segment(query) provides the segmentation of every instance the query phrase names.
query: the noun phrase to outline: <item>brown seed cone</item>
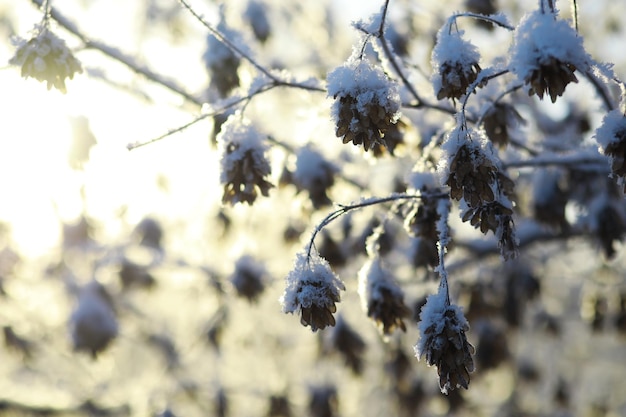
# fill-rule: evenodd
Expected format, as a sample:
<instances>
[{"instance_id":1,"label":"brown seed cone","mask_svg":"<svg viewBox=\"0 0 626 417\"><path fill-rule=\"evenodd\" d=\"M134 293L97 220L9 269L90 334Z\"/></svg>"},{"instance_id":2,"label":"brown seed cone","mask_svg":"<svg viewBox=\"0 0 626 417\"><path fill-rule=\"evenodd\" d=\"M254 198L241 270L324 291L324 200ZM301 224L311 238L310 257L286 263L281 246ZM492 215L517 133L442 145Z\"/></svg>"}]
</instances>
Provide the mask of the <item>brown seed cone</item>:
<instances>
[{"instance_id":1,"label":"brown seed cone","mask_svg":"<svg viewBox=\"0 0 626 417\"><path fill-rule=\"evenodd\" d=\"M446 98L458 99L466 93L468 87L476 80L481 69L477 62L470 65L463 65L458 62L453 63L445 62L440 66L441 87L437 93L437 99L440 100Z\"/></svg>"},{"instance_id":2,"label":"brown seed cone","mask_svg":"<svg viewBox=\"0 0 626 417\"><path fill-rule=\"evenodd\" d=\"M379 288L377 291L382 295L382 299L371 298L368 303L367 315L374 320L382 331L384 335L389 335L398 328L406 333L406 327L404 319L409 317L411 311L404 303L403 298L401 293L391 291L389 288Z\"/></svg>"},{"instance_id":3,"label":"brown seed cone","mask_svg":"<svg viewBox=\"0 0 626 417\"><path fill-rule=\"evenodd\" d=\"M578 80L574 73L577 67L570 63L565 63L551 56L547 63L542 64L537 68L527 75L524 81L529 86L528 93L530 95L537 94L541 100L546 92L549 94L552 102L556 101L557 96L562 96L567 85L571 82L577 83Z\"/></svg>"},{"instance_id":4,"label":"brown seed cone","mask_svg":"<svg viewBox=\"0 0 626 417\"><path fill-rule=\"evenodd\" d=\"M304 326L310 326L312 331L322 330L328 326L333 327L336 323L335 319L333 315L337 310L336 303L340 302L340 295L335 295L330 287L324 289L324 301L320 303L312 303L307 306L303 305L300 307L301 317L300 323ZM307 286L313 286L320 289L324 283L317 282L313 282L303 281L298 290L299 294Z\"/></svg>"},{"instance_id":5,"label":"brown seed cone","mask_svg":"<svg viewBox=\"0 0 626 417\"><path fill-rule=\"evenodd\" d=\"M446 181L446 185L450 186L450 193L451 197L457 200L464 198L467 203L472 207L478 207L486 203L493 202L495 198L494 193L491 186L496 178L497 168L488 160L480 155L479 151L475 149L469 149L467 145L463 145L458 150L450 165L449 171L449 175ZM476 161L480 161L478 166L476 166Z\"/></svg>"},{"instance_id":6,"label":"brown seed cone","mask_svg":"<svg viewBox=\"0 0 626 417\"><path fill-rule=\"evenodd\" d=\"M437 240L429 240L421 238L416 238L415 246L413 250L412 264L415 268L424 267L426 268L431 267L436 267L439 263L439 254L437 244Z\"/></svg>"},{"instance_id":7,"label":"brown seed cone","mask_svg":"<svg viewBox=\"0 0 626 417\"><path fill-rule=\"evenodd\" d=\"M618 133L619 141L612 142L605 147L604 154L611 158L611 169L613 175L622 179L626 177L626 131ZM624 183L623 190L626 194L626 180Z\"/></svg>"},{"instance_id":8,"label":"brown seed cone","mask_svg":"<svg viewBox=\"0 0 626 417\"><path fill-rule=\"evenodd\" d=\"M503 148L507 146L510 140L509 131L509 126L513 123L520 123L524 121L520 114L515 109L512 105L505 103L497 102L488 110L483 118L483 124L487 137L498 147Z\"/></svg>"},{"instance_id":9,"label":"brown seed cone","mask_svg":"<svg viewBox=\"0 0 626 417\"><path fill-rule=\"evenodd\" d=\"M483 234L485 234L489 231L496 232L500 223L500 218L503 216L511 216L513 213L511 209L503 206L503 205L497 202L493 202L474 208L470 208L463 214L462 219L465 222L469 220L471 225L480 229Z\"/></svg>"},{"instance_id":10,"label":"brown seed cone","mask_svg":"<svg viewBox=\"0 0 626 417\"><path fill-rule=\"evenodd\" d=\"M376 158L381 157L387 153L393 156L396 148L404 143L404 134L403 130L406 128L406 124L399 119L398 122L389 126L382 139L384 145L378 142L373 145L372 150Z\"/></svg>"},{"instance_id":11,"label":"brown seed cone","mask_svg":"<svg viewBox=\"0 0 626 417\"><path fill-rule=\"evenodd\" d=\"M269 164L264 159L261 164L252 151L247 151L241 159L231 165L230 169L224 174L227 180L224 185L224 189L222 202L233 205L239 202L246 202L252 205L258 196L257 188L263 196L269 196L269 190L274 186L263 178L270 173L270 169ZM231 152L235 151L232 148Z\"/></svg>"},{"instance_id":12,"label":"brown seed cone","mask_svg":"<svg viewBox=\"0 0 626 417\"><path fill-rule=\"evenodd\" d=\"M475 352L474 348L467 340L465 333L469 328L468 324L461 325L455 311L449 305L443 316L445 320L441 332L437 333L437 323L433 323L424 333L422 337L426 337L424 354L428 365L436 365L438 372L440 389L445 393L458 387L468 388L470 381L470 372L474 372L474 364L472 356Z\"/></svg>"},{"instance_id":13,"label":"brown seed cone","mask_svg":"<svg viewBox=\"0 0 626 417\"><path fill-rule=\"evenodd\" d=\"M362 145L366 151L374 147L375 143L384 146L386 145L383 137L389 128L395 124L395 115L386 111L384 107L381 106L376 102L367 103L365 112L359 112L356 98L348 95L339 98L340 102L339 114L336 129L336 136L341 137L344 144L351 142L355 145Z\"/></svg>"},{"instance_id":14,"label":"brown seed cone","mask_svg":"<svg viewBox=\"0 0 626 417\"><path fill-rule=\"evenodd\" d=\"M364 365L364 358L363 356L367 346L363 338L342 318L337 319L337 325L330 336L330 341L332 345L330 349L338 352L343 358L346 364L356 376L362 374Z\"/></svg>"},{"instance_id":15,"label":"brown seed cone","mask_svg":"<svg viewBox=\"0 0 626 417\"><path fill-rule=\"evenodd\" d=\"M438 238L438 233L436 227L436 225L440 217L437 211L437 199L424 196L421 200L421 202L415 204L408 214L405 220L405 227L412 236L423 238L427 240L436 241Z\"/></svg>"}]
</instances>

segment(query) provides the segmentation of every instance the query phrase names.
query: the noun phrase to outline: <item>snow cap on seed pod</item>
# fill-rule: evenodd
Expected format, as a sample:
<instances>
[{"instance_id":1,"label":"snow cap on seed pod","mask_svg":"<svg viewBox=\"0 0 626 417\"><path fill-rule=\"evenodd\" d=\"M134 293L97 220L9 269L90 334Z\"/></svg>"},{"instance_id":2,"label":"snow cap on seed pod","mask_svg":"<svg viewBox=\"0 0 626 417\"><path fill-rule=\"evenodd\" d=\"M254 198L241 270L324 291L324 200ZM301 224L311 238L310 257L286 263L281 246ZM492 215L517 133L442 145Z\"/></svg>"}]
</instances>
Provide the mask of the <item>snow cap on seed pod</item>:
<instances>
[{"instance_id":1,"label":"snow cap on seed pod","mask_svg":"<svg viewBox=\"0 0 626 417\"><path fill-rule=\"evenodd\" d=\"M328 262L312 250L309 257L306 252L302 252L297 255L294 267L285 278L286 288L280 300L284 313L299 313L301 317L301 325L310 326L313 332L337 324L333 315L337 311L336 304L341 300L341 291L345 291L345 285L332 271Z\"/></svg>"},{"instance_id":2,"label":"snow cap on seed pod","mask_svg":"<svg viewBox=\"0 0 626 417\"><path fill-rule=\"evenodd\" d=\"M73 344L74 350L79 351L83 350L89 352L95 359L98 354L107 348L112 340L118 335L118 325L112 303L112 298L105 288L98 282L93 280L82 288L78 296L78 304L71 316L70 321L70 331Z\"/></svg>"},{"instance_id":3,"label":"snow cap on seed pod","mask_svg":"<svg viewBox=\"0 0 626 417\"><path fill-rule=\"evenodd\" d=\"M550 97L552 102L556 101L557 96L562 96L567 85L571 82L578 83L574 71L586 72L590 66L591 59L584 49L583 44L583 39L567 21L559 18L556 12L539 9L526 15L515 30L514 39L510 52L509 69L517 76L518 81L525 84L529 95L537 94L541 100L546 92Z\"/></svg>"},{"instance_id":4,"label":"snow cap on seed pod","mask_svg":"<svg viewBox=\"0 0 626 417\"><path fill-rule=\"evenodd\" d=\"M400 116L400 100L398 84L389 78L380 67L372 65L369 61L353 54L346 63L336 68L327 75L327 82L328 96L335 100L331 110L332 117L336 125L336 136L342 138L344 144L351 142L355 145L362 145L366 151L377 145L387 146L384 137L387 131L396 123Z\"/></svg>"},{"instance_id":5,"label":"snow cap on seed pod","mask_svg":"<svg viewBox=\"0 0 626 417\"><path fill-rule=\"evenodd\" d=\"M52 87L66 94L66 79L72 79L76 73L82 73L81 63L75 58L72 52L67 46L64 40L60 38L49 29L47 25L39 25L33 30L33 34L29 40L17 38L13 41L18 46L15 54L8 63L21 67L21 75L25 78L32 77L41 82L46 82L49 91Z\"/></svg>"},{"instance_id":6,"label":"snow cap on seed pod","mask_svg":"<svg viewBox=\"0 0 626 417\"><path fill-rule=\"evenodd\" d=\"M242 118L240 114L234 114L224 123L217 139L219 144L220 162L221 171L220 180L224 188L222 202L234 205L241 202L253 204L259 193L264 196L268 196L273 185L265 179L271 174L271 168L266 156L268 146L264 143L265 137L247 120Z\"/></svg>"}]
</instances>

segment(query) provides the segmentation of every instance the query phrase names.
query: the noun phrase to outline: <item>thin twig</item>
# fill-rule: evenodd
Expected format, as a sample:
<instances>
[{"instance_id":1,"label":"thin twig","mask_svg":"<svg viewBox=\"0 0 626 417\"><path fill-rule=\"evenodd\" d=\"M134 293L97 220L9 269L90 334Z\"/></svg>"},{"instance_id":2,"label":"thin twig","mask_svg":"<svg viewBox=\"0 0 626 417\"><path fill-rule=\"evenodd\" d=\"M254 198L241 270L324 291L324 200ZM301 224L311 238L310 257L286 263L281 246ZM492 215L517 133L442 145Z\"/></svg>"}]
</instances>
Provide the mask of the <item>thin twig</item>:
<instances>
[{"instance_id":1,"label":"thin twig","mask_svg":"<svg viewBox=\"0 0 626 417\"><path fill-rule=\"evenodd\" d=\"M253 92L246 96L230 100L225 104L214 110L200 115L195 118L191 121L181 126L171 130L155 138L150 139L146 141L140 142L129 143L126 148L130 151L159 141L181 132L201 121L209 117L211 117L224 112L229 109L245 101L251 100L252 98L277 86L277 85L273 83L262 86Z\"/></svg>"},{"instance_id":2,"label":"thin twig","mask_svg":"<svg viewBox=\"0 0 626 417\"><path fill-rule=\"evenodd\" d=\"M590 71L586 71L585 75L592 84L600 96L602 100L607 111L611 111L615 109L615 105L605 88L604 84Z\"/></svg>"},{"instance_id":3,"label":"thin twig","mask_svg":"<svg viewBox=\"0 0 626 417\"><path fill-rule=\"evenodd\" d=\"M459 17L468 17L476 19L485 21L493 24L508 30L512 31L516 29L514 27L500 21L489 16L481 14L469 12L465 12L461 13L457 13L449 18L456 23L456 19Z\"/></svg>"},{"instance_id":4,"label":"thin twig","mask_svg":"<svg viewBox=\"0 0 626 417\"><path fill-rule=\"evenodd\" d=\"M353 210L394 201L403 200L420 199L426 196L430 198L441 198L448 197L448 194L442 193L429 193L428 195L416 194L395 194L385 197L375 197L364 200L359 203L348 205L337 205L340 207L329 214L315 227L308 245L307 252L307 259L310 259L312 249L314 246L314 241L318 233L335 220L348 212Z\"/></svg>"},{"instance_id":5,"label":"thin twig","mask_svg":"<svg viewBox=\"0 0 626 417\"><path fill-rule=\"evenodd\" d=\"M381 22L376 37L380 40L381 46L386 57L396 73L399 76L403 83L417 102L414 106L418 105L423 101L415 88L409 81L396 61L394 54L392 52L384 35L384 26L388 10L389 0L386 0L382 10Z\"/></svg>"}]
</instances>

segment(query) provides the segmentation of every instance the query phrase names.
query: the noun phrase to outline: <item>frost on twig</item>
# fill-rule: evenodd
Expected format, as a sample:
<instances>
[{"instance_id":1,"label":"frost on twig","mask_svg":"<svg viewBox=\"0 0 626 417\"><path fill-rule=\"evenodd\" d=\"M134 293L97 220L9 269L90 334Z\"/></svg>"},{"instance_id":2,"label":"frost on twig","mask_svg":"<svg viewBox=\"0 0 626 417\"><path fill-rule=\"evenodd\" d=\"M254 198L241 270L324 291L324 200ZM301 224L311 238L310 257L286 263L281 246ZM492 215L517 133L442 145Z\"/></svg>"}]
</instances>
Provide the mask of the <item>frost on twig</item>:
<instances>
[{"instance_id":1,"label":"frost on twig","mask_svg":"<svg viewBox=\"0 0 626 417\"><path fill-rule=\"evenodd\" d=\"M313 251L309 254L302 252L298 254L293 268L286 277L286 288L280 300L284 313L299 313L301 317L301 325L310 326L313 332L336 324L333 314L336 312L336 303L340 302L341 292L345 290L344 284L332 271L327 261Z\"/></svg>"}]
</instances>

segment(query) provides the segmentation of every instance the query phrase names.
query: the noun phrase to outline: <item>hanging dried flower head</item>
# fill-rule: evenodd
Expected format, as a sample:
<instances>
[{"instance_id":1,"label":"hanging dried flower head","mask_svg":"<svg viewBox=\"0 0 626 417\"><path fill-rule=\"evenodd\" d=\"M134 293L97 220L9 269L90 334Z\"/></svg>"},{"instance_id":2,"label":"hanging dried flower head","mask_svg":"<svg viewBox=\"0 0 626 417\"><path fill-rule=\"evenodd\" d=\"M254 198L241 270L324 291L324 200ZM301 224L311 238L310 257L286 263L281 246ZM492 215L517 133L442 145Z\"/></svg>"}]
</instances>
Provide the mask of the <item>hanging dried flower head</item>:
<instances>
[{"instance_id":1,"label":"hanging dried flower head","mask_svg":"<svg viewBox=\"0 0 626 417\"><path fill-rule=\"evenodd\" d=\"M388 336L397 329L406 330L406 326L403 320L409 317L411 312L404 302L404 293L390 275L388 271L384 270L379 257L375 257L366 263L359 272L359 279L358 290L361 300L363 308L367 314L377 325L383 335Z\"/></svg>"},{"instance_id":2,"label":"hanging dried flower head","mask_svg":"<svg viewBox=\"0 0 626 417\"><path fill-rule=\"evenodd\" d=\"M235 262L235 270L231 276L230 280L238 295L247 298L249 302L257 301L259 297L265 289L265 282L267 273L264 266L250 255L244 255Z\"/></svg>"},{"instance_id":3,"label":"hanging dried flower head","mask_svg":"<svg viewBox=\"0 0 626 417\"><path fill-rule=\"evenodd\" d=\"M497 102L489 107L483 117L483 124L487 137L498 147L503 148L507 146L510 140L509 128L525 122L522 117L517 111L513 105L503 102Z\"/></svg>"},{"instance_id":4,"label":"hanging dried flower head","mask_svg":"<svg viewBox=\"0 0 626 417\"><path fill-rule=\"evenodd\" d=\"M10 64L21 66L21 76L25 78L33 77L41 82L46 82L49 91L52 87L66 94L66 79L73 79L75 73L82 73L82 67L80 63L74 56L64 41L51 31L46 24L35 28L32 37L28 40L17 38L15 42L17 47L15 55L9 60Z\"/></svg>"},{"instance_id":5,"label":"hanging dried flower head","mask_svg":"<svg viewBox=\"0 0 626 417\"><path fill-rule=\"evenodd\" d=\"M589 69L590 58L583 48L583 40L569 23L550 12L543 13L540 9L526 15L515 30L514 41L510 51L510 60L509 67L519 80L527 86L529 95L537 94L541 100L546 92L550 96L552 102L556 101L557 96L562 96L567 85L571 82L577 83L578 80L574 73L577 70L584 73Z\"/></svg>"},{"instance_id":6,"label":"hanging dried flower head","mask_svg":"<svg viewBox=\"0 0 626 417\"><path fill-rule=\"evenodd\" d=\"M438 168L443 180L444 184L450 186L450 196L457 200L463 199L472 207L477 207L484 203L491 202L495 200L494 188L499 162L487 138L480 132L474 129L469 129L460 124L448 134L442 147L448 157L441 160Z\"/></svg>"},{"instance_id":7,"label":"hanging dried flower head","mask_svg":"<svg viewBox=\"0 0 626 417\"><path fill-rule=\"evenodd\" d=\"M626 116L621 111L616 109L610 112L605 115L600 126L596 131L594 136L600 147L601 152L609 158L612 174L622 188L626 193Z\"/></svg>"},{"instance_id":8,"label":"hanging dried flower head","mask_svg":"<svg viewBox=\"0 0 626 417\"><path fill-rule=\"evenodd\" d=\"M469 330L469 325L460 308L455 305L451 305L448 296L446 281L442 281L437 294L430 295L421 310L419 327L420 339L415 347L415 352L418 359L424 357L429 366L436 365L438 373L440 389L445 394L459 387L468 388L470 381L470 373L474 371L474 364L472 356L475 352L474 348L467 340L465 332Z\"/></svg>"},{"instance_id":9,"label":"hanging dried flower head","mask_svg":"<svg viewBox=\"0 0 626 417\"><path fill-rule=\"evenodd\" d=\"M326 356L329 354L336 353L340 355L349 369L356 375L361 375L364 369L364 356L367 346L365 342L358 332L357 333L340 314L337 318L336 325L331 331L326 333L322 345L321 355Z\"/></svg>"},{"instance_id":10,"label":"hanging dried flower head","mask_svg":"<svg viewBox=\"0 0 626 417\"><path fill-rule=\"evenodd\" d=\"M102 285L96 281L92 281L81 289L78 299L78 304L71 316L70 321L70 331L74 349L78 351L84 350L89 352L95 359L98 354L107 348L110 343L118 334L118 325L112 305L112 300L110 295Z\"/></svg>"},{"instance_id":11,"label":"hanging dried flower head","mask_svg":"<svg viewBox=\"0 0 626 417\"><path fill-rule=\"evenodd\" d=\"M327 75L328 89L328 95L335 99L331 112L336 125L336 136L341 137L344 143L353 142L354 146L362 144L366 152L376 144L387 146L384 137L386 133L397 121L400 116L400 105L399 88L397 84L388 78L381 68L372 66L367 60L358 58L353 56L343 65L335 69Z\"/></svg>"},{"instance_id":12,"label":"hanging dried flower head","mask_svg":"<svg viewBox=\"0 0 626 417\"><path fill-rule=\"evenodd\" d=\"M271 172L270 164L265 155L267 147L263 142L265 138L246 120L242 120L240 115L234 114L224 124L218 137L221 169L220 180L224 187L222 203L228 202L233 205L242 201L252 205L260 192L263 196L269 196L269 189L274 186L265 179Z\"/></svg>"},{"instance_id":13,"label":"hanging dried flower head","mask_svg":"<svg viewBox=\"0 0 626 417\"><path fill-rule=\"evenodd\" d=\"M297 155L296 166L292 176L293 183L299 191L307 191L314 208L317 209L331 204L331 201L327 194L328 190L334 185L335 179L335 174L339 171L338 167L328 160L320 153L311 146L306 146L299 149Z\"/></svg>"},{"instance_id":14,"label":"hanging dried flower head","mask_svg":"<svg viewBox=\"0 0 626 417\"><path fill-rule=\"evenodd\" d=\"M220 96L225 97L234 89L240 85L240 79L238 71L241 63L241 58L236 53L213 34L209 33L206 42L206 49L203 55L203 59L210 77L210 87L216 89ZM223 6L220 7L220 21L215 29L239 48L246 50L245 43L242 38L241 34L229 27L226 23Z\"/></svg>"},{"instance_id":15,"label":"hanging dried flower head","mask_svg":"<svg viewBox=\"0 0 626 417\"><path fill-rule=\"evenodd\" d=\"M436 43L432 53L431 62L434 73L432 81L434 89L438 99L448 98L457 99L466 94L468 87L476 80L481 69L479 65L480 54L475 46L462 38L464 32L452 29L450 20L438 31Z\"/></svg>"},{"instance_id":16,"label":"hanging dried flower head","mask_svg":"<svg viewBox=\"0 0 626 417\"><path fill-rule=\"evenodd\" d=\"M336 303L340 302L341 292L345 290L344 284L332 271L327 261L312 251L309 258L306 252L298 253L294 267L287 275L285 291L280 300L285 313L293 313L298 312L301 316L301 325L310 326L313 331L335 325L335 319L333 315L336 311Z\"/></svg>"}]
</instances>

